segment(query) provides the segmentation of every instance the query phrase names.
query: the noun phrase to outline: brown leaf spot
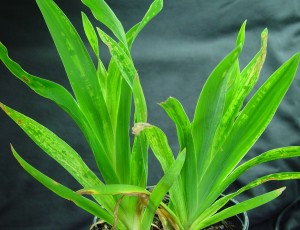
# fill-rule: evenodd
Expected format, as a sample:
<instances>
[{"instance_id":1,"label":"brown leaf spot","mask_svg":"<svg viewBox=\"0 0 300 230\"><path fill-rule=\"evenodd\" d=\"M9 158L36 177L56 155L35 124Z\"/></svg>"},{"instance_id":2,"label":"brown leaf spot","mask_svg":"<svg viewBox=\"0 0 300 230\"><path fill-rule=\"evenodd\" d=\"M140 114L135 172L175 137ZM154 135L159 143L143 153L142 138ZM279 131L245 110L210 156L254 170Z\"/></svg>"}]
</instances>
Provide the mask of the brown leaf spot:
<instances>
[{"instance_id":1,"label":"brown leaf spot","mask_svg":"<svg viewBox=\"0 0 300 230\"><path fill-rule=\"evenodd\" d=\"M26 83L28 83L26 84L30 83L30 81L26 76L22 76L22 80Z\"/></svg>"},{"instance_id":2,"label":"brown leaf spot","mask_svg":"<svg viewBox=\"0 0 300 230\"><path fill-rule=\"evenodd\" d=\"M147 127L151 127L152 126L148 123L136 123L132 129L132 133L135 135L139 135L139 133Z\"/></svg>"}]
</instances>

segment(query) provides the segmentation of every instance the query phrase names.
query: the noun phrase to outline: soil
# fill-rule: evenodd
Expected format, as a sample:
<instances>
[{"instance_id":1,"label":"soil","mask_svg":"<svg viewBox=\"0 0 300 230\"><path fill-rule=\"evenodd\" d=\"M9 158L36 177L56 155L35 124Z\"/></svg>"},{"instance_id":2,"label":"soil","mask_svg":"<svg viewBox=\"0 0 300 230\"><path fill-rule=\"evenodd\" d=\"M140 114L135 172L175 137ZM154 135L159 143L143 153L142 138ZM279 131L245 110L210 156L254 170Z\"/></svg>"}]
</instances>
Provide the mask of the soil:
<instances>
[{"instance_id":1,"label":"soil","mask_svg":"<svg viewBox=\"0 0 300 230\"><path fill-rule=\"evenodd\" d=\"M243 229L241 223L237 218L233 217L227 219L217 223L202 230L241 230ZM155 215L152 225L151 229L149 230L163 230L163 227L157 215ZM95 227L90 230L111 230L112 228L112 226L105 223L100 223L102 224L99 224Z\"/></svg>"},{"instance_id":2,"label":"soil","mask_svg":"<svg viewBox=\"0 0 300 230\"><path fill-rule=\"evenodd\" d=\"M242 230L243 228L241 221L236 215L225 220L223 220L211 226L205 228L202 230ZM150 230L163 230L163 227L161 222L158 216L156 215L155 214L154 219ZM111 230L112 228L112 226L104 222L102 223L100 223L89 230ZM169 202L169 195L167 194L163 201L167 206Z\"/></svg>"}]
</instances>

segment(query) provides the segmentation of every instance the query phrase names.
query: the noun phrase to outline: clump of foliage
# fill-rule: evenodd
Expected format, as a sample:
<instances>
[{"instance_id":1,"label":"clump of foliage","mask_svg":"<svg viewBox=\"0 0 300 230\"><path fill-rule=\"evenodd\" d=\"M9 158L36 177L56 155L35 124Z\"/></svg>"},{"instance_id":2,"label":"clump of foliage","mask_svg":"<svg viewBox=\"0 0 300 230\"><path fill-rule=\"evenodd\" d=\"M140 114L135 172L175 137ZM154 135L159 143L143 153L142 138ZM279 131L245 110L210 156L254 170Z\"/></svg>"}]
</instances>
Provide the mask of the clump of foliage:
<instances>
[{"instance_id":1,"label":"clump of foliage","mask_svg":"<svg viewBox=\"0 0 300 230\"><path fill-rule=\"evenodd\" d=\"M294 78L299 63L300 53L294 56L280 67L260 88L244 107L243 103L256 83L265 59L267 44L267 30L263 31L261 38L261 49L244 69L240 71L238 57L244 44L246 22L243 24L237 38L236 46L211 73L199 97L193 120L189 120L180 102L173 97L160 104L176 125L180 148L180 152L175 160L165 134L157 127L147 123L147 110L146 103L137 72L133 63L130 52L133 42L147 23L162 10L163 0L155 0L142 20L126 32L117 17L103 0L82 0L96 18L110 30L113 36L109 35L99 28L95 29L86 15L82 13L83 28L93 52L89 54L84 43L67 17L52 0L36 0L40 8L67 74L74 96L59 84L29 74L10 58L6 47L0 42L0 59L13 75L22 81L38 94L56 103L74 120L84 135L93 153L103 181L98 178L87 166L77 152L69 145L43 125L1 103L0 106L24 131L40 148L69 172L80 184L78 191L74 191L53 180L29 164L11 147L15 157L25 170L41 183L58 195L73 202L83 209L117 229L150 229L155 213L159 218L164 229L202 229L219 221L267 203L280 195L284 188L277 189L245 201L220 211L229 200L245 191L270 180L300 179L300 172L285 172L268 175L251 182L234 193L219 198L220 194L242 174L255 165L283 158L300 156L300 146L287 147L271 150L239 165L242 159L266 128ZM146 189L148 170L148 149L149 145L162 166L164 175L151 192ZM108 46L112 58L106 68L100 58L98 38ZM133 126L134 138L131 145L129 128ZM168 191L170 196L168 205L162 202ZM132 106L134 109L134 125L130 123ZM96 66L92 60L92 55L96 57ZM86 195L91 195L93 199L88 199Z\"/></svg>"}]
</instances>

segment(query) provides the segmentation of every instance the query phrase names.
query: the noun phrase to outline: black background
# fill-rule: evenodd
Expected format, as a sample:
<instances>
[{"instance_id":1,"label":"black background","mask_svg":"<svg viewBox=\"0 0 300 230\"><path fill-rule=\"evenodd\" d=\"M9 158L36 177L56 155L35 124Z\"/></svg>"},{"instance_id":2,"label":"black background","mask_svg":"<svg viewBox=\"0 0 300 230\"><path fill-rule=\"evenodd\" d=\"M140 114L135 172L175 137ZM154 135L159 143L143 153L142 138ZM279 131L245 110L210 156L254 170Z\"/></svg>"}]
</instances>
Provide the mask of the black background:
<instances>
[{"instance_id":1,"label":"black background","mask_svg":"<svg viewBox=\"0 0 300 230\"><path fill-rule=\"evenodd\" d=\"M240 58L241 68L245 66L259 49L261 32L266 26L269 30L268 54L258 86L286 60L300 50L300 1L296 0L283 1L279 0L234 0L213 1L195 0L174 0L165 2L163 11L142 32L133 46L133 58L141 79L149 109L149 122L159 126L167 133L170 144L175 152L178 150L175 127L157 104L170 96L179 98L191 119L201 89L208 75L220 60L234 47L236 35L242 22L247 18L246 45ZM17 151L34 166L53 178L73 189L79 189L78 184L59 166L36 146L4 113L0 111L0 229L89 229L92 217L71 203L53 194L28 175L18 164L10 152L9 143L13 144ZM7 46L11 57L30 73L57 82L70 89L62 65L35 1L33 0L0 2L0 41ZM38 96L25 85L14 77L0 63L0 101L38 121L59 135L78 151L90 167L96 170L92 155L85 141L73 121L54 104ZM257 143L245 158L249 159L272 148L300 144L300 72L294 81L270 125ZM287 186L286 190L281 197L268 204L249 212L250 220L250 229L273 229L276 218L283 209L300 196L300 181L287 181L266 184L239 197L240 201L276 188ZM152 1L146 0L120 0L107 2L115 11L127 30L141 19ZM258 166L236 181L230 189L232 191L259 176L280 171L300 171L300 158L274 162ZM90 14L88 9L83 6L79 0L70 0L62 1L56 0L57 4L61 7L78 30L85 42L87 41L83 34L80 11ZM155 184L162 175L160 167L151 154L150 159L149 185ZM283 229L299 229L299 207L292 220L284 217L286 224ZM105 63L109 61L108 50L101 44L101 54Z\"/></svg>"}]
</instances>

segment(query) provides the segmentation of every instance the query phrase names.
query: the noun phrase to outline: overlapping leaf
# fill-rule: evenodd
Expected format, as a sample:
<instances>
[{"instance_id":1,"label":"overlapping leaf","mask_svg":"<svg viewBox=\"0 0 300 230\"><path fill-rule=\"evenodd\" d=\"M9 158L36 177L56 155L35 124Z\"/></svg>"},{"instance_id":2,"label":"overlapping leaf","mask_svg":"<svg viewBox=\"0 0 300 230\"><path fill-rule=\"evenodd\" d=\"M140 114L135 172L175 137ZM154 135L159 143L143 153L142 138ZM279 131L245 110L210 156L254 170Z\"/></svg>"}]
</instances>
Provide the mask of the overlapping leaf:
<instances>
[{"instance_id":1,"label":"overlapping leaf","mask_svg":"<svg viewBox=\"0 0 300 230\"><path fill-rule=\"evenodd\" d=\"M92 201L78 194L66 187L62 185L40 172L36 169L30 165L24 160L20 157L13 147L12 146L12 151L15 157L24 169L33 177L41 183L46 187L58 195L65 199L69 200L73 202L78 206L83 209L95 216L96 216L104 220L108 223L112 224L113 222L113 217L107 213L104 209Z\"/></svg>"}]
</instances>

